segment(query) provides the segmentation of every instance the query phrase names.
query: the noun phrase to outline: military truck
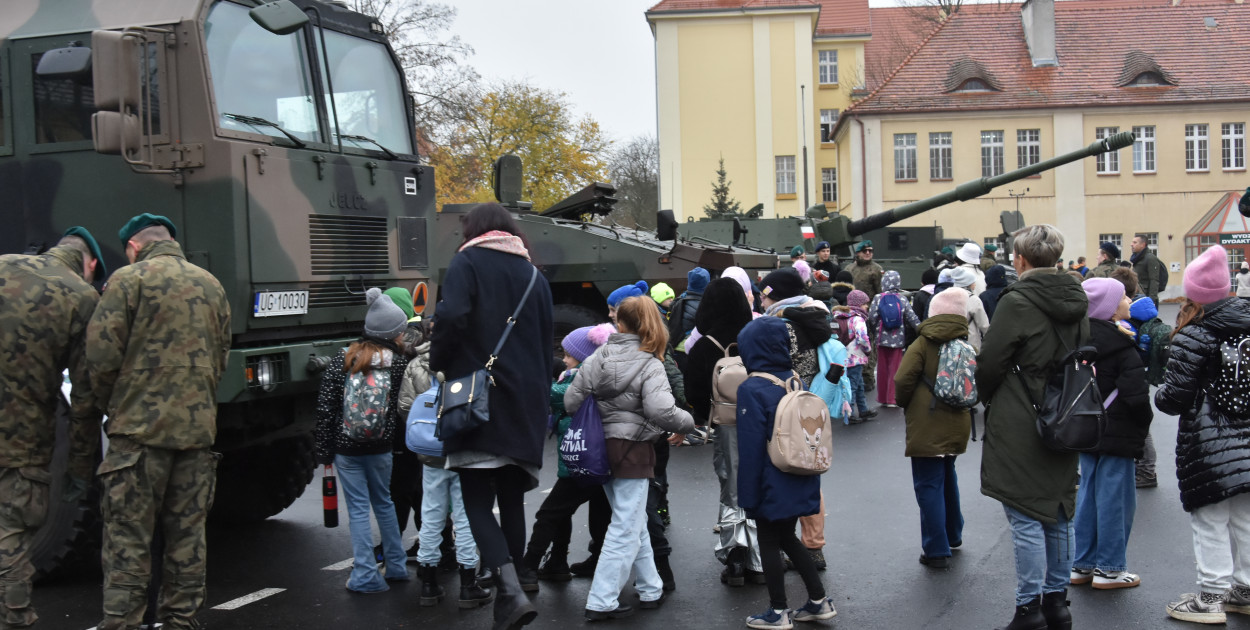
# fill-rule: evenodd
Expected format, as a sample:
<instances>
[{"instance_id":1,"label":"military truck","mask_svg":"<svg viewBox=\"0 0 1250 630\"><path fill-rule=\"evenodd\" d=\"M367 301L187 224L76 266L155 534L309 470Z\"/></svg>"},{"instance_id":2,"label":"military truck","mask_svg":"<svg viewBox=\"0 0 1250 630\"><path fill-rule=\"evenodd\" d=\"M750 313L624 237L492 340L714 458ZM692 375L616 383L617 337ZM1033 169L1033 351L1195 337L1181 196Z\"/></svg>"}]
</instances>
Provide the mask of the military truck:
<instances>
[{"instance_id":1,"label":"military truck","mask_svg":"<svg viewBox=\"0 0 1250 630\"><path fill-rule=\"evenodd\" d=\"M86 225L98 238L110 269L126 263L115 231L132 215L146 211L171 217L189 261L210 270L225 286L232 312L232 350L220 388L216 450L223 451L212 518L245 522L276 514L299 496L312 478L314 409L321 362L360 335L367 286L405 286L421 301L430 295L429 223L435 213L433 169L418 162L411 103L402 70L377 21L336 4L309 0L285 0L261 6L248 0L127 0L123 2L8 0L0 14L0 223L0 253L37 251L52 244L69 225ZM94 507L89 501L72 507L57 501L37 544L36 561L42 571L57 566L80 530L90 529Z\"/></svg>"}]
</instances>

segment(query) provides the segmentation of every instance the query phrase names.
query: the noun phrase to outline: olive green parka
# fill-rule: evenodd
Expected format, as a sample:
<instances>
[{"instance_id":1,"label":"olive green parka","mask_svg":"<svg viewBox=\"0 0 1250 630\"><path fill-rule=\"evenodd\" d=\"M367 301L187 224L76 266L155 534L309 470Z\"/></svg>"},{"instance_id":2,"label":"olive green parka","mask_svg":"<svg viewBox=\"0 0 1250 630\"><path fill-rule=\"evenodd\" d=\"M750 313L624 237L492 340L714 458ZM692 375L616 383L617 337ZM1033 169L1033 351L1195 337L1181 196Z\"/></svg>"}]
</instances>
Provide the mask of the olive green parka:
<instances>
[{"instance_id":1,"label":"olive green parka","mask_svg":"<svg viewBox=\"0 0 1250 630\"><path fill-rule=\"evenodd\" d=\"M947 455L960 455L965 453L970 434L970 411L954 409L940 402L933 406L933 394L927 383L934 383L938 368L939 353L943 344L953 339L966 338L968 334L968 322L966 316L950 314L934 315L922 322L917 329L918 337L908 348L895 375L895 394L897 403L905 410L906 432L905 457L935 457Z\"/></svg>"}]
</instances>

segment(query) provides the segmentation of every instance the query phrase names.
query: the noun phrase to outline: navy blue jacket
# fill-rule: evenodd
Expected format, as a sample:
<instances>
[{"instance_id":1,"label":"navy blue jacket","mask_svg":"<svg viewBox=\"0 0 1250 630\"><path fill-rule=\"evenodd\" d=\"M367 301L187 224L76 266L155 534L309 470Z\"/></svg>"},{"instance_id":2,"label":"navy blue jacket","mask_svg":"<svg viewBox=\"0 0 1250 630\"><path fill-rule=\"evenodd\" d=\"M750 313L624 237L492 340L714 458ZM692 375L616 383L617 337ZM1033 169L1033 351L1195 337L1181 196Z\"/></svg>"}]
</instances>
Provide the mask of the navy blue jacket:
<instances>
[{"instance_id":1,"label":"navy blue jacket","mask_svg":"<svg viewBox=\"0 0 1250 630\"><path fill-rule=\"evenodd\" d=\"M772 435L774 414L785 390L762 377L749 377L738 389L737 416L739 461L738 480L738 502L749 518L775 521L814 514L820 510L820 476L801 476L782 472L773 465L767 451L767 444ZM748 324L738 336L738 350L748 371L768 372L782 379L792 377L789 338L785 321L774 317L761 317Z\"/></svg>"}]
</instances>

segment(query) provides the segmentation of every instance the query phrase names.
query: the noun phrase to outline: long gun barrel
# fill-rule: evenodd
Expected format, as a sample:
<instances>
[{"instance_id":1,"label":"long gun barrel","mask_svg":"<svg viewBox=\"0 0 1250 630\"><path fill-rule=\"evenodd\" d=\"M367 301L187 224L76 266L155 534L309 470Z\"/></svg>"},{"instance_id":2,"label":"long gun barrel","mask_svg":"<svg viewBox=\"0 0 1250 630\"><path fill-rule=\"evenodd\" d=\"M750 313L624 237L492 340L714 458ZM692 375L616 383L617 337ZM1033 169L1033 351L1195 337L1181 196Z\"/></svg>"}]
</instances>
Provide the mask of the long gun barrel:
<instances>
[{"instance_id":1,"label":"long gun barrel","mask_svg":"<svg viewBox=\"0 0 1250 630\"><path fill-rule=\"evenodd\" d=\"M995 188L1078 160L1131 146L1136 139L1132 132L1121 132L1093 143L1084 148L999 175L969 181L941 194L913 202L851 222L846 227L852 237L893 224L936 207L957 201L965 201L984 195Z\"/></svg>"}]
</instances>

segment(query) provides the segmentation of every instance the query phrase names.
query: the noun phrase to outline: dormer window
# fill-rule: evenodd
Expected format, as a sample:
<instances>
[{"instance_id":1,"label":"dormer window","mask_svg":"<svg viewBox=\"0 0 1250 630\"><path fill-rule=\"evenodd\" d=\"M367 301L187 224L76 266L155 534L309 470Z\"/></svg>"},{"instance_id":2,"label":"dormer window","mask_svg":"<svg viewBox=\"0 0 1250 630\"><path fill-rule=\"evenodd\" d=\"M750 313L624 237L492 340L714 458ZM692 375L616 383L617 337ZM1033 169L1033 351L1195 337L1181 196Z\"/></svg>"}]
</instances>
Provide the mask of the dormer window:
<instances>
[{"instance_id":1,"label":"dormer window","mask_svg":"<svg viewBox=\"0 0 1250 630\"><path fill-rule=\"evenodd\" d=\"M943 83L947 93L980 93L1001 91L1001 86L993 75L984 65L977 61L969 58L963 57L953 62L948 70L947 77Z\"/></svg>"},{"instance_id":2,"label":"dormer window","mask_svg":"<svg viewBox=\"0 0 1250 630\"><path fill-rule=\"evenodd\" d=\"M1178 83L1166 69L1162 68L1152 56L1139 50L1132 50L1125 54L1121 71L1116 86L1121 87L1163 87L1174 86Z\"/></svg>"},{"instance_id":3,"label":"dormer window","mask_svg":"<svg viewBox=\"0 0 1250 630\"><path fill-rule=\"evenodd\" d=\"M1127 85L1130 87L1155 86L1168 85L1159 74L1152 71L1148 71L1140 74Z\"/></svg>"},{"instance_id":4,"label":"dormer window","mask_svg":"<svg viewBox=\"0 0 1250 630\"><path fill-rule=\"evenodd\" d=\"M992 87L982 79L976 78L972 78L967 80L956 89L955 92L987 92L994 91Z\"/></svg>"}]
</instances>

